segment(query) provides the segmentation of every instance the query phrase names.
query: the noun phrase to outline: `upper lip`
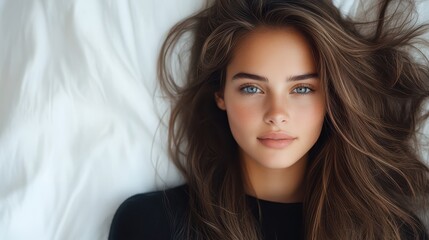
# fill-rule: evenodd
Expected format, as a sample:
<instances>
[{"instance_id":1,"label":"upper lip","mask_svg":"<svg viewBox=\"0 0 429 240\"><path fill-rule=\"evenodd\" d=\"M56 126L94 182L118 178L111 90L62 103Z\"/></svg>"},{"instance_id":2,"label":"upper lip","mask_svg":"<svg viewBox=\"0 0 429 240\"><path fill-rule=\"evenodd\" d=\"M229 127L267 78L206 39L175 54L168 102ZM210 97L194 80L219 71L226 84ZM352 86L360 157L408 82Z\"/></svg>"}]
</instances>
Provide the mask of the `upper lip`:
<instances>
[{"instance_id":1,"label":"upper lip","mask_svg":"<svg viewBox=\"0 0 429 240\"><path fill-rule=\"evenodd\" d=\"M258 139L262 139L262 140L266 139L275 140L292 140L296 138L294 137L293 137L283 132L268 132L270 133L266 133L258 137Z\"/></svg>"}]
</instances>

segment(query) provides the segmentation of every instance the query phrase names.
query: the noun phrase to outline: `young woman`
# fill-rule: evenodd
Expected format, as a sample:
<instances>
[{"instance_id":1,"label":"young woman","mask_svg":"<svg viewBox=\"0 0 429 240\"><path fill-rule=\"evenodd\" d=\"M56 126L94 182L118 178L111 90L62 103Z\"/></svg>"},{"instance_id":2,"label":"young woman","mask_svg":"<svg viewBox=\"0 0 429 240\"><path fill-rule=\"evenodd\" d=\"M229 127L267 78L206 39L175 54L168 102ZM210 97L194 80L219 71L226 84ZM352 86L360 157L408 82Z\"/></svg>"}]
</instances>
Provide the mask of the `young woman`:
<instances>
[{"instance_id":1,"label":"young woman","mask_svg":"<svg viewBox=\"0 0 429 240\"><path fill-rule=\"evenodd\" d=\"M142 194L131 197L120 206L113 220L109 239L339 239L429 239L421 215L427 212L429 188L429 169L419 157L417 139L419 128L428 115L423 105L429 97L429 74L428 61L415 45L428 26L413 25L412 1L383 1L369 10L376 12L375 21L355 22L345 18L329 1L313 0L217 0L208 8L176 25L171 31L162 49L160 60L160 72L161 86L173 101L170 123L169 140L171 158L185 177L188 184L164 191ZM193 36L186 80L180 83L172 77L171 58L182 38L189 33Z\"/></svg>"}]
</instances>

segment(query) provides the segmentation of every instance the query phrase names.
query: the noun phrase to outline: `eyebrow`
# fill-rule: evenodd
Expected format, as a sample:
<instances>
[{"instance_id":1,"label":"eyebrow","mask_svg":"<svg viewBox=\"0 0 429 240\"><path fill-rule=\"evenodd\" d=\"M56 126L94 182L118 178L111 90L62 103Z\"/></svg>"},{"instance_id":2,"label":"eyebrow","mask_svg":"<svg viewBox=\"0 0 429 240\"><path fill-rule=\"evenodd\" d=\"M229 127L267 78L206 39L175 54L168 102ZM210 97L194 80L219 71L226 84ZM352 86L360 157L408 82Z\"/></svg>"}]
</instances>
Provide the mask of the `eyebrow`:
<instances>
[{"instance_id":1,"label":"eyebrow","mask_svg":"<svg viewBox=\"0 0 429 240\"><path fill-rule=\"evenodd\" d=\"M239 72L232 77L232 80L241 79L250 79L259 81L263 81L268 82L268 78L263 76L243 72ZM288 78L287 81L300 81L318 77L318 74L316 73L308 73L310 74L295 75Z\"/></svg>"}]
</instances>

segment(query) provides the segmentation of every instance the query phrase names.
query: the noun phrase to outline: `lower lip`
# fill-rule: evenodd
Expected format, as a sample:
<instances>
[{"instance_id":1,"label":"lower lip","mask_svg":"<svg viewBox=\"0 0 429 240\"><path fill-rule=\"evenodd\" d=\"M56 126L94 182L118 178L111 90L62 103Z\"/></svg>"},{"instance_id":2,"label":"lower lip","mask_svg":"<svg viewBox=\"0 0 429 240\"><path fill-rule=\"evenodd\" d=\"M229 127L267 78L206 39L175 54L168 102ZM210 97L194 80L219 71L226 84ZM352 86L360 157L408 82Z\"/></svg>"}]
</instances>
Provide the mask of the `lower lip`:
<instances>
[{"instance_id":1,"label":"lower lip","mask_svg":"<svg viewBox=\"0 0 429 240\"><path fill-rule=\"evenodd\" d=\"M281 149L286 147L294 141L296 139L280 139L276 140L272 139L257 139L265 146L271 148L277 149Z\"/></svg>"}]
</instances>

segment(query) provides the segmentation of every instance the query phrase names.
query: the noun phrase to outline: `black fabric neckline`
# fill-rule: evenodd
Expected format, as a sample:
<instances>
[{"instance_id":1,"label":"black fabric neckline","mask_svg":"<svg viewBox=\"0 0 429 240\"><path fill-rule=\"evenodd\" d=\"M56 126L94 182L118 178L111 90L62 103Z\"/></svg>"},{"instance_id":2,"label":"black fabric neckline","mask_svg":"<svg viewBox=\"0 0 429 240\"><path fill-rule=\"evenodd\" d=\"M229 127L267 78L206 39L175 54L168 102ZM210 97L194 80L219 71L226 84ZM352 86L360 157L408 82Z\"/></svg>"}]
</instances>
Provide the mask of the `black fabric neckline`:
<instances>
[{"instance_id":1,"label":"black fabric neckline","mask_svg":"<svg viewBox=\"0 0 429 240\"><path fill-rule=\"evenodd\" d=\"M260 199L250 195L246 194L246 196L247 200L251 202L258 203L261 205L267 206L278 207L286 207L290 208L290 207L294 208L298 207L302 207L303 203L302 202L298 202L286 203L272 201L268 200Z\"/></svg>"},{"instance_id":2,"label":"black fabric neckline","mask_svg":"<svg viewBox=\"0 0 429 240\"><path fill-rule=\"evenodd\" d=\"M303 202L287 203L283 203L260 199L246 194L246 199L252 213L256 221L259 225L263 239L269 240L280 239L303 239Z\"/></svg>"}]
</instances>

